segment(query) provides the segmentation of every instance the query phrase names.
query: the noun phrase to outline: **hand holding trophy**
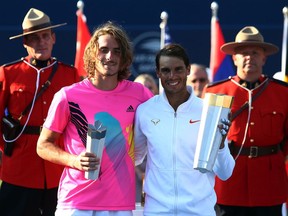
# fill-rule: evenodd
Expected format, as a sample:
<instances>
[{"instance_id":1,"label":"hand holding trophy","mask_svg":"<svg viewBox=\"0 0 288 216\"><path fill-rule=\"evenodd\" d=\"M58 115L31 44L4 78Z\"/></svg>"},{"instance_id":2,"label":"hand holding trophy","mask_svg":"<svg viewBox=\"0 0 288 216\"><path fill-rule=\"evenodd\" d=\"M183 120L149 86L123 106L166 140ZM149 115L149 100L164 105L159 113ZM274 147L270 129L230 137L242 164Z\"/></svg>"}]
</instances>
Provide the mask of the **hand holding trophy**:
<instances>
[{"instance_id":1,"label":"hand holding trophy","mask_svg":"<svg viewBox=\"0 0 288 216\"><path fill-rule=\"evenodd\" d=\"M86 147L87 152L91 152L95 154L99 159L100 157L100 165L101 163L102 156L104 145L105 145L106 127L104 127L100 121L95 121L94 125L88 124L87 140ZM98 179L99 174L100 166L99 167L97 170L90 170L85 172L85 178L89 179L94 180Z\"/></svg>"}]
</instances>

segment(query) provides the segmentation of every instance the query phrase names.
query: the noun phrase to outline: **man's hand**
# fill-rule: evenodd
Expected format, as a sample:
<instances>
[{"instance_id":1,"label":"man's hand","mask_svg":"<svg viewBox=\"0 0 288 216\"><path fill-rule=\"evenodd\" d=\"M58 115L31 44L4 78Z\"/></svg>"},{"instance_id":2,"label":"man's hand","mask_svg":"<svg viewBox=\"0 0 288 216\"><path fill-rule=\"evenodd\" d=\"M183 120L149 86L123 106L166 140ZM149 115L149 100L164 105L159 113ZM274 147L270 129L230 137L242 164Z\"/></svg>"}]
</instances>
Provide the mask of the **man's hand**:
<instances>
[{"instance_id":1,"label":"man's hand","mask_svg":"<svg viewBox=\"0 0 288 216\"><path fill-rule=\"evenodd\" d=\"M221 142L220 149L224 148L224 142L225 140L230 127L231 123L228 119L223 118L222 120L221 118L221 124L218 125L218 127L222 136L222 140Z\"/></svg>"},{"instance_id":2,"label":"man's hand","mask_svg":"<svg viewBox=\"0 0 288 216\"><path fill-rule=\"evenodd\" d=\"M82 152L81 154L76 157L75 158L74 162L72 167L77 169L79 170L86 171L97 170L99 168L100 160L95 154L87 152Z\"/></svg>"}]
</instances>

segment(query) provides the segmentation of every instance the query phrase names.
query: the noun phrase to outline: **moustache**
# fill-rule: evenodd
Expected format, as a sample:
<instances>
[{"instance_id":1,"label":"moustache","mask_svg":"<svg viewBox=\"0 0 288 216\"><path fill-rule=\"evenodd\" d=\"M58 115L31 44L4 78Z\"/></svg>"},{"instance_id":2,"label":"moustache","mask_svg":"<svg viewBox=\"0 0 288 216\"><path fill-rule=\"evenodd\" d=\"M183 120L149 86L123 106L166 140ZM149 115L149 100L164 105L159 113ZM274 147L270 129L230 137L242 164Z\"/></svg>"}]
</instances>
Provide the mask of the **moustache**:
<instances>
[{"instance_id":1,"label":"moustache","mask_svg":"<svg viewBox=\"0 0 288 216\"><path fill-rule=\"evenodd\" d=\"M103 65L114 65L117 63L113 61L112 61L109 59L99 59L98 57L98 61Z\"/></svg>"}]
</instances>

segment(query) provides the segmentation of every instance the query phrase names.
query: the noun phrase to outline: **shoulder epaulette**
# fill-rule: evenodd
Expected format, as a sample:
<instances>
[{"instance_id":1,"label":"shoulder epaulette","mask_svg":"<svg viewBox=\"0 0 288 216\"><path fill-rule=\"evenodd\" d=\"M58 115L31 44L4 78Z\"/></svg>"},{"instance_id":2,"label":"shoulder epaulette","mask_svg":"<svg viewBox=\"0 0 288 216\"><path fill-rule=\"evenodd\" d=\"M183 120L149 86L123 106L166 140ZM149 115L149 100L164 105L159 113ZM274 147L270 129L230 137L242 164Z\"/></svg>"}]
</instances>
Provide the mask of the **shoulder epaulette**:
<instances>
[{"instance_id":1,"label":"shoulder epaulette","mask_svg":"<svg viewBox=\"0 0 288 216\"><path fill-rule=\"evenodd\" d=\"M57 60L57 58L56 57L52 57L54 61L57 61L59 63L57 64L62 64L66 66L68 66L74 68L75 68L74 65L65 63L61 61Z\"/></svg>"},{"instance_id":2,"label":"shoulder epaulette","mask_svg":"<svg viewBox=\"0 0 288 216\"><path fill-rule=\"evenodd\" d=\"M75 68L74 65L65 63L63 62L58 61L58 64L60 64L73 68Z\"/></svg>"},{"instance_id":3,"label":"shoulder epaulette","mask_svg":"<svg viewBox=\"0 0 288 216\"><path fill-rule=\"evenodd\" d=\"M288 87L288 83L281 80L276 79L272 77L268 77L270 81L272 81L284 86Z\"/></svg>"},{"instance_id":4,"label":"shoulder epaulette","mask_svg":"<svg viewBox=\"0 0 288 216\"><path fill-rule=\"evenodd\" d=\"M2 67L10 66L11 65L15 64L24 60L24 57L20 58L22 59L15 60L15 61L3 64Z\"/></svg>"},{"instance_id":5,"label":"shoulder epaulette","mask_svg":"<svg viewBox=\"0 0 288 216\"><path fill-rule=\"evenodd\" d=\"M226 79L221 80L213 82L212 82L207 85L207 87L211 87L217 85L228 81L231 80L232 77L230 76Z\"/></svg>"}]
</instances>

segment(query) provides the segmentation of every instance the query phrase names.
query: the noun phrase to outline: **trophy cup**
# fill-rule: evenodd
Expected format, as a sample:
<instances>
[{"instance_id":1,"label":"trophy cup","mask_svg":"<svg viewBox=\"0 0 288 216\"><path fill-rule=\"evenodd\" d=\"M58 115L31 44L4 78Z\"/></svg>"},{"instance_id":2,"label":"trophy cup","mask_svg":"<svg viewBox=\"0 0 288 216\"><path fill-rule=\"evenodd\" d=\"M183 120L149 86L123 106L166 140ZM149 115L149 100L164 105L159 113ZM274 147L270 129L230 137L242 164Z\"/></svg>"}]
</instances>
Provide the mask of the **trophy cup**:
<instances>
[{"instance_id":1,"label":"trophy cup","mask_svg":"<svg viewBox=\"0 0 288 216\"><path fill-rule=\"evenodd\" d=\"M94 153L99 159L100 157L100 163L101 164L102 155L105 142L106 131L106 127L104 127L100 121L95 121L94 125L90 124L88 124L87 140L86 145L86 151ZM99 165L98 169L96 170L89 171L85 171L85 178L88 179L93 180L97 180L99 175L100 165Z\"/></svg>"},{"instance_id":2,"label":"trophy cup","mask_svg":"<svg viewBox=\"0 0 288 216\"><path fill-rule=\"evenodd\" d=\"M227 118L230 111L233 99L235 97L221 94L206 93L204 98L204 102L203 107L197 142L193 168L203 173L210 171L212 171L217 155L222 139L222 135L218 127L222 118Z\"/></svg>"}]
</instances>

